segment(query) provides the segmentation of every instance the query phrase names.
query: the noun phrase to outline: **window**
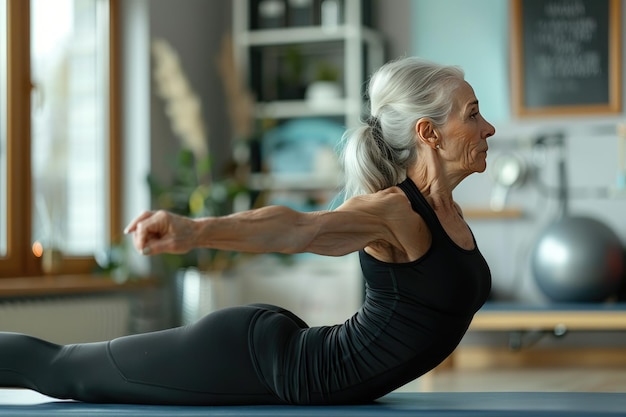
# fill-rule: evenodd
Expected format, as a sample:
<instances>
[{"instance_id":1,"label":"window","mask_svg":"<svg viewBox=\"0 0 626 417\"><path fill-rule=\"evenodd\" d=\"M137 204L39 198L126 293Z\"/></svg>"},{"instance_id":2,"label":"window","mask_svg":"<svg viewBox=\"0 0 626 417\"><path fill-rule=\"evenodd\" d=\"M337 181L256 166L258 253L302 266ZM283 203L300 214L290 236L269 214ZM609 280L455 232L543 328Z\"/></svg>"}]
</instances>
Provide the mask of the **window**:
<instances>
[{"instance_id":1,"label":"window","mask_svg":"<svg viewBox=\"0 0 626 417\"><path fill-rule=\"evenodd\" d=\"M115 36L116 0L0 0L0 29L5 36L0 37L6 43L0 46L0 209L0 277L39 276L45 274L77 274L90 272L94 266L94 255L116 241L119 228L119 188L117 110L117 90Z\"/></svg>"}]
</instances>

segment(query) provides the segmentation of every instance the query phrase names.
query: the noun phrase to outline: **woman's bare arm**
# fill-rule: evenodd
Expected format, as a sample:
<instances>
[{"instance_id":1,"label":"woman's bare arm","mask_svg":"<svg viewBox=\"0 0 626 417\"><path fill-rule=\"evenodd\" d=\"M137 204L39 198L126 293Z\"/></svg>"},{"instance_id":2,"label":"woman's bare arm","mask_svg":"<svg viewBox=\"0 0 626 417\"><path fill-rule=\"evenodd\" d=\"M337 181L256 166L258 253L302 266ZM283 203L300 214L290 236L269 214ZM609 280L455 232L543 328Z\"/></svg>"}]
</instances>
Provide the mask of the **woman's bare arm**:
<instances>
[{"instance_id":1,"label":"woman's bare arm","mask_svg":"<svg viewBox=\"0 0 626 417\"><path fill-rule=\"evenodd\" d=\"M397 247L402 247L390 225L400 214L406 198L391 194L376 195L352 198L335 210L304 213L281 206L270 206L238 213L227 216L191 219L164 212L147 212L128 225L127 232L134 232L135 248L145 253L155 254L163 252L184 253L196 247L203 247L253 253L295 253L310 252L325 255L338 256L364 248L373 242L384 242Z\"/></svg>"}]
</instances>

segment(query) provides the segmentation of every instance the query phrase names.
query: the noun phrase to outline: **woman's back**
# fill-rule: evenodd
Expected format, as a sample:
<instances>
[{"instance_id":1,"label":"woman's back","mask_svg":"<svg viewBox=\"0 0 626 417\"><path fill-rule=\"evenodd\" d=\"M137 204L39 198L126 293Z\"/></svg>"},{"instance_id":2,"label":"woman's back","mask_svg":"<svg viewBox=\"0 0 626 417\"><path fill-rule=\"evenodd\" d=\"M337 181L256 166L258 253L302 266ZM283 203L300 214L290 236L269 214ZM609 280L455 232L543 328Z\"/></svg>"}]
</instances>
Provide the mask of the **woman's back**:
<instances>
[{"instance_id":1,"label":"woman's back","mask_svg":"<svg viewBox=\"0 0 626 417\"><path fill-rule=\"evenodd\" d=\"M276 331L277 327L263 326L255 327L253 351L262 356L260 371L267 384L285 401L300 403L347 403L374 399L416 378L435 367L453 351L465 333L476 310L484 303L490 288L490 276L489 269L478 249L466 250L459 247L446 235L431 209L410 180L406 180L401 186L417 210L425 219L433 236L431 248L422 258L412 262L396 264L382 262L363 251L359 253L366 286L365 302L356 314L341 325L308 329L299 328L286 338ZM271 352L276 347L283 350L279 352ZM275 343L282 338L284 343Z\"/></svg>"}]
</instances>

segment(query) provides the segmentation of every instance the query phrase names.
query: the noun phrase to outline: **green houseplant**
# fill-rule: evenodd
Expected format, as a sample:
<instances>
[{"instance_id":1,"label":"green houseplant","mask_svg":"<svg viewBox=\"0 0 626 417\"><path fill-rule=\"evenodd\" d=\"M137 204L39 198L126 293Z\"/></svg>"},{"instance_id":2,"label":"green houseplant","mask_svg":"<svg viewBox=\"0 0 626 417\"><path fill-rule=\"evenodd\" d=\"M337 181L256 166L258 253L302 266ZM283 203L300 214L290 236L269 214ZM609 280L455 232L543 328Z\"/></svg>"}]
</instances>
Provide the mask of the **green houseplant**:
<instances>
[{"instance_id":1,"label":"green houseplant","mask_svg":"<svg viewBox=\"0 0 626 417\"><path fill-rule=\"evenodd\" d=\"M217 216L228 214L233 211L233 202L239 196L250 192L243 182L236 178L227 178L217 181L211 179L211 160L208 156L202 160L197 160L189 149L181 149L176 156L172 169L173 177L170 183L164 184L156 179L155 175L149 174L147 179L154 202L156 208L167 210L177 214L192 217ZM162 255L169 268L176 269L180 268L195 267L201 270L222 270L228 268L235 259L236 253L205 249L196 249L186 254L180 255Z\"/></svg>"}]
</instances>

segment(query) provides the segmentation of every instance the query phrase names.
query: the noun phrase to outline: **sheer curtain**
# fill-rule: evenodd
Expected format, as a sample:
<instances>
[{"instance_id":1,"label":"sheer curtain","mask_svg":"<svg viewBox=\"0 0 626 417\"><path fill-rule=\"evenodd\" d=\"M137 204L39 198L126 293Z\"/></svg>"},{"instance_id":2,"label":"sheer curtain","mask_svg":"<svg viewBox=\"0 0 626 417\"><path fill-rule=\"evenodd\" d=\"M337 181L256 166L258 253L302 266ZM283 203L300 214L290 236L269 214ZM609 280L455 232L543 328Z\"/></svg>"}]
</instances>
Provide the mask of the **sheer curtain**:
<instances>
[{"instance_id":1,"label":"sheer curtain","mask_svg":"<svg viewBox=\"0 0 626 417\"><path fill-rule=\"evenodd\" d=\"M108 154L108 83L108 2L104 0L31 0L31 76L33 82L31 124L32 137L31 152L33 191L33 242L41 242L43 247L54 248L69 256L88 256L107 245Z\"/></svg>"}]
</instances>

